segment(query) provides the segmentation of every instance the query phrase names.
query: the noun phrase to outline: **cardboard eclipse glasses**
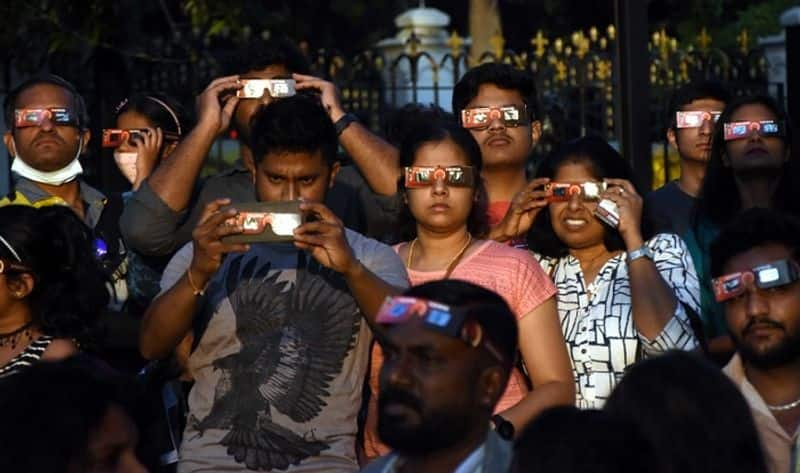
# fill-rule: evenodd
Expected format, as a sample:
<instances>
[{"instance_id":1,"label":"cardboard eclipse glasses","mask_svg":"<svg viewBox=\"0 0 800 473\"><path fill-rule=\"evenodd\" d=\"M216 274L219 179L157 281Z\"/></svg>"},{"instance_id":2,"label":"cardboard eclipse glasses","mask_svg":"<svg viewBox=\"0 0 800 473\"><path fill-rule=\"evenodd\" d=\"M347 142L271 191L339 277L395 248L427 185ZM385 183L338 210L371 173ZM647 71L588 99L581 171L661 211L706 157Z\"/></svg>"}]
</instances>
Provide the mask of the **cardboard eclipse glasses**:
<instances>
[{"instance_id":1,"label":"cardboard eclipse glasses","mask_svg":"<svg viewBox=\"0 0 800 473\"><path fill-rule=\"evenodd\" d=\"M502 362L504 358L500 351L491 341L484 337L483 328L480 323L470 317L467 310L453 307L424 299L404 296L397 296L393 297L387 297L377 315L376 324L393 325L402 324L414 319L420 319L427 326L447 336L461 340L471 347L476 348L482 345L496 358Z\"/></svg>"},{"instance_id":2,"label":"cardboard eclipse glasses","mask_svg":"<svg viewBox=\"0 0 800 473\"><path fill-rule=\"evenodd\" d=\"M545 185L544 189L546 193L547 200L550 202L558 202L569 201L573 195L580 195L583 201L596 201L600 199L600 195L607 190L608 186L606 182L598 182L588 181L581 184L575 184L551 182Z\"/></svg>"},{"instance_id":3,"label":"cardboard eclipse glasses","mask_svg":"<svg viewBox=\"0 0 800 473\"><path fill-rule=\"evenodd\" d=\"M525 115L525 110L513 105L499 107L478 107L465 109L461 111L461 119L463 127L469 129L486 129L495 120L500 119L506 127L515 127L531 123Z\"/></svg>"},{"instance_id":4,"label":"cardboard eclipse glasses","mask_svg":"<svg viewBox=\"0 0 800 473\"><path fill-rule=\"evenodd\" d=\"M717 122L722 112L718 111L713 111L709 112L705 111L678 111L676 114L676 128L680 129L691 128L700 128L705 122L713 120L713 124Z\"/></svg>"},{"instance_id":5,"label":"cardboard eclipse glasses","mask_svg":"<svg viewBox=\"0 0 800 473\"><path fill-rule=\"evenodd\" d=\"M405 188L410 189L432 186L438 181L443 181L446 185L456 187L472 187L475 182L475 176L472 166L451 166L445 167L439 166L433 167L413 166L404 168L405 182Z\"/></svg>"},{"instance_id":6,"label":"cardboard eclipse glasses","mask_svg":"<svg viewBox=\"0 0 800 473\"><path fill-rule=\"evenodd\" d=\"M724 125L724 140L727 141L741 139L750 137L753 133L757 133L763 137L779 137L784 136L785 131L783 122L779 122L772 120L764 120L762 121L745 121L726 123Z\"/></svg>"},{"instance_id":7,"label":"cardboard eclipse glasses","mask_svg":"<svg viewBox=\"0 0 800 473\"><path fill-rule=\"evenodd\" d=\"M761 289L766 289L778 287L790 284L800 279L800 273L796 263L787 259L783 259L752 268L748 271L727 274L711 280L716 301L723 302L734 298L744 293L748 285L752 284Z\"/></svg>"},{"instance_id":8,"label":"cardboard eclipse glasses","mask_svg":"<svg viewBox=\"0 0 800 473\"><path fill-rule=\"evenodd\" d=\"M132 145L134 140L147 133L148 129L103 129L102 140L102 147L107 148L115 148L126 142ZM178 141L180 137L177 133L171 132L163 131L163 137L165 141Z\"/></svg>"},{"instance_id":9,"label":"cardboard eclipse glasses","mask_svg":"<svg viewBox=\"0 0 800 473\"><path fill-rule=\"evenodd\" d=\"M237 91L236 96L245 99L255 99L262 98L267 91L271 98L284 98L296 95L296 82L292 79L240 79L239 82L243 87Z\"/></svg>"},{"instance_id":10,"label":"cardboard eclipse glasses","mask_svg":"<svg viewBox=\"0 0 800 473\"><path fill-rule=\"evenodd\" d=\"M19 109L15 109L14 120L14 124L15 128L21 128L39 126L46 120L50 120L55 126L78 126L77 118L70 109L61 107L53 108Z\"/></svg>"}]
</instances>

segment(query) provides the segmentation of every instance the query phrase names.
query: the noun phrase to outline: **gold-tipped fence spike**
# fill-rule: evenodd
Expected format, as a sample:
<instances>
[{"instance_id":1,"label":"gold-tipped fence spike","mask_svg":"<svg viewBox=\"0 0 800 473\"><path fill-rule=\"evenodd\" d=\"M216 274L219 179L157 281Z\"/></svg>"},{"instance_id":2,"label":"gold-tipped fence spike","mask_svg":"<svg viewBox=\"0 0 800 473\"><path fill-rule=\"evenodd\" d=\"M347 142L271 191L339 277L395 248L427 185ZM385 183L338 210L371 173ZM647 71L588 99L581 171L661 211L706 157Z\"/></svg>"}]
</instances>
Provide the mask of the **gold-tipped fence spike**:
<instances>
[{"instance_id":1,"label":"gold-tipped fence spike","mask_svg":"<svg viewBox=\"0 0 800 473\"><path fill-rule=\"evenodd\" d=\"M708 34L707 30L704 26L700 33L697 37L697 41L700 51L704 53L708 52L708 50L712 41L712 37Z\"/></svg>"},{"instance_id":2,"label":"gold-tipped fence spike","mask_svg":"<svg viewBox=\"0 0 800 473\"><path fill-rule=\"evenodd\" d=\"M460 54L462 54L465 41L457 32L458 31L453 30L446 44L451 48L451 55L454 57L459 57Z\"/></svg>"},{"instance_id":3,"label":"gold-tipped fence spike","mask_svg":"<svg viewBox=\"0 0 800 473\"><path fill-rule=\"evenodd\" d=\"M749 32L745 27L737 36L737 40L740 50L743 55L747 55L750 50L750 37Z\"/></svg>"},{"instance_id":4,"label":"gold-tipped fence spike","mask_svg":"<svg viewBox=\"0 0 800 473\"><path fill-rule=\"evenodd\" d=\"M547 45L549 44L549 40L543 34L542 30L538 30L534 38L532 38L530 42L534 49L534 54L539 60L545 54Z\"/></svg>"},{"instance_id":5,"label":"gold-tipped fence spike","mask_svg":"<svg viewBox=\"0 0 800 473\"><path fill-rule=\"evenodd\" d=\"M406 42L406 46L407 52L409 56L414 57L418 56L420 53L419 49L421 41L413 31Z\"/></svg>"}]
</instances>

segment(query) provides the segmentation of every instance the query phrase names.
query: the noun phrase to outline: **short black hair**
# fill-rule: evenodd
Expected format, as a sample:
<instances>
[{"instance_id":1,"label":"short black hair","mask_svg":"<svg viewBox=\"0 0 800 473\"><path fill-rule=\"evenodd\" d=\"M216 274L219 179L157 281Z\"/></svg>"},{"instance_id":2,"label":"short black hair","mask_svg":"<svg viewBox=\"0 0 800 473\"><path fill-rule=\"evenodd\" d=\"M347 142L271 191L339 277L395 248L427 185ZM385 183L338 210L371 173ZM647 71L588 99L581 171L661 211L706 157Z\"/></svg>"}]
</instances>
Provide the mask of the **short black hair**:
<instances>
[{"instance_id":1,"label":"short black hair","mask_svg":"<svg viewBox=\"0 0 800 473\"><path fill-rule=\"evenodd\" d=\"M182 135L187 134L191 127L184 110L181 104L176 100L166 95L158 93L138 93L124 100L117 108L114 117L118 117L122 114L128 111L134 111L144 116L162 130Z\"/></svg>"},{"instance_id":2,"label":"short black hair","mask_svg":"<svg viewBox=\"0 0 800 473\"><path fill-rule=\"evenodd\" d=\"M536 178L545 177L553 179L562 165L574 163L585 163L595 178L599 180L607 178L624 179L633 182L633 172L629 163L621 156L619 152L601 138L597 137L587 136L563 144L541 162L536 171ZM550 213L548 207L544 207L537 215L528 234L528 244L530 249L544 256L558 258L566 256L569 250L556 234L552 226ZM604 241L606 248L610 251L624 250L626 248L623 240L617 229L604 225L605 232Z\"/></svg>"},{"instance_id":3,"label":"short black hair","mask_svg":"<svg viewBox=\"0 0 800 473\"><path fill-rule=\"evenodd\" d=\"M731 94L721 83L714 81L703 81L699 82L691 82L677 89L671 96L668 107L668 114L666 121L669 129L675 130L677 125L676 120L676 112L682 111L685 106L696 100L709 99L714 99L727 104L731 98Z\"/></svg>"},{"instance_id":4,"label":"short black hair","mask_svg":"<svg viewBox=\"0 0 800 473\"><path fill-rule=\"evenodd\" d=\"M635 423L642 434L655 448L651 461L664 467L667 472L704 473L710 471L752 473L766 473L765 460L750 409L737 386L717 367L698 354L674 350L656 357L643 360L630 368L611 394L603 409L617 417Z\"/></svg>"},{"instance_id":5,"label":"short black hair","mask_svg":"<svg viewBox=\"0 0 800 473\"><path fill-rule=\"evenodd\" d=\"M333 123L317 97L312 95L299 94L294 96L270 102L257 110L252 119L252 130L249 144L253 152L253 158L256 164L260 163L267 154L278 152L306 152L313 153L320 152L328 165L332 165L337 161L338 137Z\"/></svg>"},{"instance_id":6,"label":"short black hair","mask_svg":"<svg viewBox=\"0 0 800 473\"><path fill-rule=\"evenodd\" d=\"M415 126L408 130L400 146L399 161L401 168L413 165L418 150L425 144L434 143L450 140L462 149L472 167L476 178L474 188L477 197L468 218L467 226L470 233L477 236L483 235L488 231L487 212L488 201L485 189L480 174L482 170L482 155L479 146L470 132L449 119L440 119L431 118L422 120ZM407 205L404 201L400 219L401 238L408 240L416 238L416 223ZM398 182L398 188L402 192L406 192L404 175L402 172Z\"/></svg>"},{"instance_id":7,"label":"short black hair","mask_svg":"<svg viewBox=\"0 0 800 473\"><path fill-rule=\"evenodd\" d=\"M448 121L456 123L454 115L433 104L425 105L417 103L410 103L391 111L387 116L383 127L384 135L387 141L398 148L399 148L408 134L416 128L419 123L423 122L440 121Z\"/></svg>"},{"instance_id":8,"label":"short black hair","mask_svg":"<svg viewBox=\"0 0 800 473\"><path fill-rule=\"evenodd\" d=\"M79 128L82 130L88 129L89 117L87 108L83 98L74 85L62 77L52 74L45 74L32 77L22 82L9 92L4 101L4 118L9 129L13 131L15 127L15 110L17 107L17 100L22 93L31 87L42 84L51 84L65 89L72 96L72 109L76 116Z\"/></svg>"},{"instance_id":9,"label":"short black hair","mask_svg":"<svg viewBox=\"0 0 800 473\"><path fill-rule=\"evenodd\" d=\"M525 70L518 69L510 65L502 63L485 63L471 69L458 81L453 90L452 103L452 110L458 116L468 103L476 97L481 86L485 84L491 84L501 89L516 90L521 96L531 120L542 120L535 81L532 73Z\"/></svg>"},{"instance_id":10,"label":"short black hair","mask_svg":"<svg viewBox=\"0 0 800 473\"><path fill-rule=\"evenodd\" d=\"M663 473L653 461L653 448L647 440L643 438L634 424L598 410L582 410L572 406L550 408L541 413L521 434L515 443L515 467L512 471L519 473L637 473L646 471Z\"/></svg>"},{"instance_id":11,"label":"short black hair","mask_svg":"<svg viewBox=\"0 0 800 473\"><path fill-rule=\"evenodd\" d=\"M711 277L720 277L723 273L723 268L730 259L753 248L770 244L779 244L785 246L796 261L800 256L800 219L778 211L761 208L752 208L743 212L727 225L710 245L711 267Z\"/></svg>"},{"instance_id":12,"label":"short black hair","mask_svg":"<svg viewBox=\"0 0 800 473\"><path fill-rule=\"evenodd\" d=\"M508 304L501 296L490 290L466 281L448 279L434 281L418 285L406 290L403 294L407 296L426 299L454 307L468 309L468 316L480 324L486 337L498 348L504 359L503 366L508 376L514 364L518 346L518 331L516 318Z\"/></svg>"},{"instance_id":13,"label":"short black hair","mask_svg":"<svg viewBox=\"0 0 800 473\"><path fill-rule=\"evenodd\" d=\"M697 200L692 218L692 226L696 228L705 219L719 227L726 225L742 210L742 202L732 167L725 163L726 143L724 136L724 124L730 122L731 116L741 107L755 104L764 106L774 114L777 121L784 123L785 134L782 138L790 157L784 164L778 185L771 202L773 208L800 216L800 166L798 150L793 139L793 127L789 116L778 102L770 96L762 95L738 97L727 104L714 129L710 154L705 177Z\"/></svg>"},{"instance_id":14,"label":"short black hair","mask_svg":"<svg viewBox=\"0 0 800 473\"><path fill-rule=\"evenodd\" d=\"M270 66L283 65L290 73L309 74L310 70L309 61L296 44L287 38L278 37L268 39L254 38L242 44L223 62L228 75L244 74L251 71L260 70Z\"/></svg>"}]
</instances>

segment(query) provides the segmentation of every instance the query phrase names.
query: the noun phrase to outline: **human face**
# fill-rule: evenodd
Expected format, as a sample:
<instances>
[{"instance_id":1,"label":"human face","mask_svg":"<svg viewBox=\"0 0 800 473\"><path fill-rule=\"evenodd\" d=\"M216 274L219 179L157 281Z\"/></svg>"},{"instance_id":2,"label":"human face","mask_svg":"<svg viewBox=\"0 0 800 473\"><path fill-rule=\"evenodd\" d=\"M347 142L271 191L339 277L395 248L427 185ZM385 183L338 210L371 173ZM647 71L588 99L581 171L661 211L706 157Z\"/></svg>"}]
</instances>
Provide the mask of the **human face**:
<instances>
[{"instance_id":1,"label":"human face","mask_svg":"<svg viewBox=\"0 0 800 473\"><path fill-rule=\"evenodd\" d=\"M260 106L269 104L273 100L266 90L264 94L260 99L240 99L236 107L233 119L237 130L241 133L240 140L244 143L249 142L251 123L251 119ZM271 79L291 76L289 71L284 65L271 65L263 69L250 71L240 76L241 79Z\"/></svg>"},{"instance_id":2,"label":"human face","mask_svg":"<svg viewBox=\"0 0 800 473\"><path fill-rule=\"evenodd\" d=\"M56 125L49 119L45 119L40 125L14 129L5 133L4 140L7 148L12 155L17 155L27 164L35 169L45 172L53 172L64 168L76 158L79 150L85 150L90 136L88 130L81 131L74 125ZM40 83L27 88L17 97L15 109L68 108L75 114L73 99L69 91L57 85L46 83Z\"/></svg>"},{"instance_id":3,"label":"human face","mask_svg":"<svg viewBox=\"0 0 800 473\"><path fill-rule=\"evenodd\" d=\"M139 461L135 453L136 445L138 441L138 432L130 417L118 405L111 405L97 427L90 433L87 451L87 463L85 471L89 473L146 473L146 469Z\"/></svg>"},{"instance_id":4,"label":"human face","mask_svg":"<svg viewBox=\"0 0 800 473\"><path fill-rule=\"evenodd\" d=\"M382 345L385 357L380 376L378 431L381 439L394 449L406 454L421 454L446 449L456 444L477 428L485 427L492 407L490 402L482 401L476 366L479 362L478 351L469 347L462 341L435 332L427 328L418 320L389 327Z\"/></svg>"},{"instance_id":5,"label":"human face","mask_svg":"<svg viewBox=\"0 0 800 473\"><path fill-rule=\"evenodd\" d=\"M531 152L541 134L541 123L535 119L531 124L514 127L506 127L502 119L494 119L485 130L469 130L480 146L482 154L484 168L524 167ZM509 89L502 89L492 84L484 84L479 87L478 94L467 104L466 108L481 107L501 107L509 105L513 105L522 110L527 110L522 97L518 91Z\"/></svg>"},{"instance_id":6,"label":"human face","mask_svg":"<svg viewBox=\"0 0 800 473\"><path fill-rule=\"evenodd\" d=\"M728 328L740 354L744 361L762 369L777 367L800 359L800 281L768 289L761 289L751 282L743 294L725 302L725 311ZM724 274L747 271L754 267L782 259L793 259L790 250L781 244L768 244L750 249L731 258L723 268Z\"/></svg>"},{"instance_id":7,"label":"human face","mask_svg":"<svg viewBox=\"0 0 800 473\"><path fill-rule=\"evenodd\" d=\"M711 140L715 124L714 119L704 120L700 127L694 128L683 128L669 129L667 133L668 140L673 147L677 149L682 159L690 161L703 162L707 162L710 155L711 145ZM680 111L685 112L700 111L710 113L715 112L719 113L724 109L725 103L716 99L709 98L695 100L680 108Z\"/></svg>"},{"instance_id":8,"label":"human face","mask_svg":"<svg viewBox=\"0 0 800 473\"><path fill-rule=\"evenodd\" d=\"M780 170L788 157L788 150L784 138L775 136L764 137L757 133L752 133L747 138L725 141L725 164L733 169L734 173L740 173L752 170L763 170L767 169ZM759 103L744 105L738 108L731 114L729 122L776 120L780 119L767 107Z\"/></svg>"},{"instance_id":9,"label":"human face","mask_svg":"<svg viewBox=\"0 0 800 473\"><path fill-rule=\"evenodd\" d=\"M156 125L144 115L133 110L129 110L124 112L117 117L116 128L121 129L133 129L156 128ZM126 139L116 150L120 152L135 152L138 150L130 144Z\"/></svg>"},{"instance_id":10,"label":"human face","mask_svg":"<svg viewBox=\"0 0 800 473\"><path fill-rule=\"evenodd\" d=\"M436 181L430 186L406 190L406 199L411 213L419 225L436 232L449 231L454 231L464 227L467 223L476 194L475 187L458 187L449 185L441 179ZM471 164L465 152L449 138L444 141L425 143L416 151L413 166L430 167L470 166Z\"/></svg>"},{"instance_id":11,"label":"human face","mask_svg":"<svg viewBox=\"0 0 800 473\"><path fill-rule=\"evenodd\" d=\"M598 202L592 201L584 201L579 193L571 196L569 200L560 202L550 202L548 206L552 226L559 239L571 249L580 249L587 248L603 243L605 231L603 224L593 215ZM581 161L573 162L568 161L559 167L552 181L561 183L580 184L588 181L599 182L599 178L595 177L585 162Z\"/></svg>"},{"instance_id":12,"label":"human face","mask_svg":"<svg viewBox=\"0 0 800 473\"><path fill-rule=\"evenodd\" d=\"M313 153L303 152L292 152L268 153L255 167L255 183L258 199L263 202L296 200L301 199L310 202L323 202L327 191L333 184L335 176L339 170L339 162L330 167L324 159L321 150Z\"/></svg>"}]
</instances>

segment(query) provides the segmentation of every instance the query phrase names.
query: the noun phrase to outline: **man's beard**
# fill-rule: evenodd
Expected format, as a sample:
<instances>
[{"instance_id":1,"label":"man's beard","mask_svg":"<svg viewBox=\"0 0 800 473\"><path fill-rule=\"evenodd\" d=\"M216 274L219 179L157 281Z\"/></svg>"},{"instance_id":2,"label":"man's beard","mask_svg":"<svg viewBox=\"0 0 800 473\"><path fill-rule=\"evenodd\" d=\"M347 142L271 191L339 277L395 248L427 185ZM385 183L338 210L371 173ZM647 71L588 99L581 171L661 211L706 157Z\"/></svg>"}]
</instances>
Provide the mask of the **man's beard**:
<instances>
[{"instance_id":1,"label":"man's beard","mask_svg":"<svg viewBox=\"0 0 800 473\"><path fill-rule=\"evenodd\" d=\"M432 412L424 409L423 402L405 391L394 389L390 389L380 393L378 412L378 431L380 439L385 443L402 454L407 455L420 456L431 452L445 450L461 442L476 426L482 410L477 404L471 402L472 408L464 408L449 404L445 407ZM407 425L401 420L397 420L384 414L384 407L390 403L398 403L414 410L420 416L420 423L416 425ZM488 418L485 423L488 427Z\"/></svg>"},{"instance_id":2,"label":"man's beard","mask_svg":"<svg viewBox=\"0 0 800 473\"><path fill-rule=\"evenodd\" d=\"M742 360L761 370L767 370L787 365L800 359L800 330L791 333L780 323L767 319L753 319L745 328L742 332L741 336L732 333L732 337ZM774 345L766 349L757 349L745 340L747 333L755 323L766 325L771 325L784 331L784 337Z\"/></svg>"}]
</instances>

